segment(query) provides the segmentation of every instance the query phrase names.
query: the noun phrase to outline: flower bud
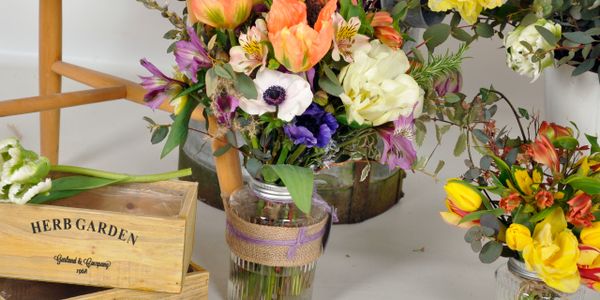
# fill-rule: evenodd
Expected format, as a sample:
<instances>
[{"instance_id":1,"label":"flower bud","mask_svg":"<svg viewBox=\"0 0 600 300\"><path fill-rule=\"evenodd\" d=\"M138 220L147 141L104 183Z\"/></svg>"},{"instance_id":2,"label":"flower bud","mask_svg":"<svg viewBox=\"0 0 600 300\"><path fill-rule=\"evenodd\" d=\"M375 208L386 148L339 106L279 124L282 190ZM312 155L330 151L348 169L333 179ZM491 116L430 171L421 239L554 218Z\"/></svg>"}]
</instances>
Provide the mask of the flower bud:
<instances>
[{"instance_id":1,"label":"flower bud","mask_svg":"<svg viewBox=\"0 0 600 300\"><path fill-rule=\"evenodd\" d=\"M526 226L516 223L512 223L506 232L506 244L510 249L518 251L522 251L528 244L532 243L532 239L530 230Z\"/></svg>"}]
</instances>

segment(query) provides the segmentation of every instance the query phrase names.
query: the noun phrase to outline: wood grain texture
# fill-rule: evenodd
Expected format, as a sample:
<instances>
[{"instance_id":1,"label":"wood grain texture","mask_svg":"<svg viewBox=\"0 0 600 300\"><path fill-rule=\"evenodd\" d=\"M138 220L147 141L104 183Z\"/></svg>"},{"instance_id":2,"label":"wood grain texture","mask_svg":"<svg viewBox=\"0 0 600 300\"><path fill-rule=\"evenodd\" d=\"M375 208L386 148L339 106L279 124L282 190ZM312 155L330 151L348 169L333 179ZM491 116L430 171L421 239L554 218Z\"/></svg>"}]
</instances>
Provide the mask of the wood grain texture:
<instances>
[{"instance_id":1,"label":"wood grain texture","mask_svg":"<svg viewBox=\"0 0 600 300\"><path fill-rule=\"evenodd\" d=\"M190 269L183 281L183 287L180 294L174 294L133 290L127 289L109 289L78 285L11 279L0 278L0 300L40 300L38 299L51 300L65 299L72 300L95 300L118 299L208 299L208 291L209 273L201 267L192 264Z\"/></svg>"},{"instance_id":2,"label":"wood grain texture","mask_svg":"<svg viewBox=\"0 0 600 300\"><path fill-rule=\"evenodd\" d=\"M37 112L94 103L112 100L121 99L126 96L126 90L124 86L114 87L96 89L54 94L42 96L22 98L4 101L0 102L0 117Z\"/></svg>"},{"instance_id":3,"label":"wood grain texture","mask_svg":"<svg viewBox=\"0 0 600 300\"><path fill-rule=\"evenodd\" d=\"M145 104L144 97L146 90L139 84L135 82L112 75L93 70L83 67L60 61L53 64L51 69L56 73L71 79L95 88L101 88L119 86L125 86L127 92L124 98L128 100L142 104ZM192 119L199 121L203 121L204 119L201 109L196 109L192 115ZM163 102L159 107L160 110L166 111L172 113L174 108L167 102Z\"/></svg>"},{"instance_id":4,"label":"wood grain texture","mask_svg":"<svg viewBox=\"0 0 600 300\"><path fill-rule=\"evenodd\" d=\"M3 217L0 227L0 277L4 277L109 287L136 289L176 293L181 290L183 276L190 260L196 207L196 183L168 181L148 184L132 184L102 188L48 205L24 205L0 204L0 213ZM88 258L101 263L110 262L109 268L85 265ZM58 263L58 255L65 259L76 260ZM105 224L105 231L100 230L101 223ZM67 229L65 218L72 225ZM79 274L77 270L85 270L85 274ZM83 264L78 261L81 257Z\"/></svg>"},{"instance_id":5,"label":"wood grain texture","mask_svg":"<svg viewBox=\"0 0 600 300\"><path fill-rule=\"evenodd\" d=\"M51 69L53 63L61 60L62 54L62 0L39 0L39 95L44 96L61 92L61 76L53 72ZM41 154L49 158L52 164L58 163L60 123L60 110L55 109L51 110L40 112L40 120Z\"/></svg>"},{"instance_id":6,"label":"wood grain texture","mask_svg":"<svg viewBox=\"0 0 600 300\"><path fill-rule=\"evenodd\" d=\"M221 191L222 198L227 198L236 190L243 186L243 182L240 163L239 154L235 149L230 149L224 154L214 158L216 167L216 171ZM217 131L217 122L214 116L209 116L209 133L213 136L215 136ZM212 150L215 151L225 146L227 143L217 139L213 139L212 144Z\"/></svg>"}]
</instances>

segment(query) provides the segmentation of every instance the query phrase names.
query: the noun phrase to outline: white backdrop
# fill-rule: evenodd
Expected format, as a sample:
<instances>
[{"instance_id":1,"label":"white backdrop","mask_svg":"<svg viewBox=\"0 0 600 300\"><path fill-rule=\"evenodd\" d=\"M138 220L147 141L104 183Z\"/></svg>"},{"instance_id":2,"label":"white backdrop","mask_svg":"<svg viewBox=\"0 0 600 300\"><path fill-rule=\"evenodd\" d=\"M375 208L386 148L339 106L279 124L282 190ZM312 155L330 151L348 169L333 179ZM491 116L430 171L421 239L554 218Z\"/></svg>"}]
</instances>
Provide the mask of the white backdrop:
<instances>
[{"instance_id":1,"label":"white backdrop","mask_svg":"<svg viewBox=\"0 0 600 300\"><path fill-rule=\"evenodd\" d=\"M406 196L396 207L379 217L360 224L335 226L327 251L319 263L314 299L493 299L494 285L493 271L501 262L490 265L482 265L463 240L464 231L444 225L437 212L444 210L442 184L422 174L409 174L405 188ZM64 60L136 80L136 75L146 73L138 64L140 58L147 57L165 71L175 61L165 50L169 42L161 38L171 25L156 12L148 10L134 0L64 0L64 17L63 54ZM161 120L168 120L167 115L126 101L117 101L63 110L60 162L132 173L148 173L176 169L176 153L159 161L160 146L152 146L142 117L148 115ZM0 100L37 94L37 1L30 0L14 1L2 0L0 14ZM543 109L541 80L533 84L506 68L500 40L483 40L473 46L463 68L466 94L471 94L483 86L493 85L521 107ZM224 299L226 294L228 253L224 240L224 213L200 204L198 215L194 259L211 272L210 299ZM0 138L19 134L27 146L38 150L39 139L37 114L0 118ZM452 135L448 137L435 158L447 160L447 167L441 172L440 179L457 176L465 170L462 160L451 156L453 145ZM82 89L81 85L65 80L64 90ZM509 120L506 112L500 111L498 123L499 127ZM171 1L177 12L182 8L181 2ZM423 153L430 151L432 141L428 141ZM455 49L457 43L451 42L448 47ZM413 251L424 247L424 251Z\"/></svg>"}]
</instances>

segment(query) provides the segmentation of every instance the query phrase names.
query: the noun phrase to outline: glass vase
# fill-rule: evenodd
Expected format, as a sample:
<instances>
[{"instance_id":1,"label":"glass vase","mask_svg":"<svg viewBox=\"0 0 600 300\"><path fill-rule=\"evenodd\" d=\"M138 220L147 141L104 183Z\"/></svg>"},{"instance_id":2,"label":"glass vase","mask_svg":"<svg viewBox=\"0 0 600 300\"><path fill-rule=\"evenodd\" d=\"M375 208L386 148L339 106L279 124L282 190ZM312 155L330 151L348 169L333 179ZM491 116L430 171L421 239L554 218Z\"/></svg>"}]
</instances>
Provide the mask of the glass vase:
<instances>
[{"instance_id":1,"label":"glass vase","mask_svg":"<svg viewBox=\"0 0 600 300\"><path fill-rule=\"evenodd\" d=\"M261 300L285 299L296 300L312 298L313 284L317 262L316 260L297 266L268 264L256 262L251 259L245 259L236 254L232 247L230 262L230 272L228 286L228 299ZM310 215L306 215L297 208L293 203L290 195L286 188L259 182L252 180L247 186L237 191L230 197L229 204L230 213L234 213L245 221L258 225L292 228L304 228L327 222L329 214L323 207L313 205ZM231 229L228 220L228 231ZM320 243L318 252L322 249Z\"/></svg>"},{"instance_id":2,"label":"glass vase","mask_svg":"<svg viewBox=\"0 0 600 300\"><path fill-rule=\"evenodd\" d=\"M514 258L510 258L507 263L499 267L495 273L497 286L496 287L496 299L501 300L583 300L585 289L581 287L576 293L570 294L560 292L548 286L539 278L535 272L527 270L525 263Z\"/></svg>"}]
</instances>

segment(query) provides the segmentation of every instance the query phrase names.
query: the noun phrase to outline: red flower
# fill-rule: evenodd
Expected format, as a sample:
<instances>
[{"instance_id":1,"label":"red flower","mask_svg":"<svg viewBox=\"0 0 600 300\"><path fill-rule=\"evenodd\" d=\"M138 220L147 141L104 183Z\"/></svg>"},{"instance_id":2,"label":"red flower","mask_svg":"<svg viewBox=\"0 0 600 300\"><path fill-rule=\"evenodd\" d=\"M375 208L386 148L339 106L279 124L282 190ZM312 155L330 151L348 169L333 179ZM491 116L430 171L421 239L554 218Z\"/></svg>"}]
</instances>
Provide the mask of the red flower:
<instances>
[{"instance_id":1,"label":"red flower","mask_svg":"<svg viewBox=\"0 0 600 300\"><path fill-rule=\"evenodd\" d=\"M544 190L540 190L535 196L536 203L539 208L542 209L552 206L554 202L554 197L552 193L548 191Z\"/></svg>"},{"instance_id":2,"label":"red flower","mask_svg":"<svg viewBox=\"0 0 600 300\"><path fill-rule=\"evenodd\" d=\"M370 24L374 29L374 35L383 43L389 47L394 49L398 49L402 47L403 41L402 37L400 34L393 26L394 21L391 15L387 12L383 11L378 12L369 14L368 17L371 21Z\"/></svg>"},{"instance_id":3,"label":"red flower","mask_svg":"<svg viewBox=\"0 0 600 300\"><path fill-rule=\"evenodd\" d=\"M556 138L566 136L572 136L572 132L569 128L558 125L554 123L549 123L545 121L543 121L538 131L538 135L543 135L547 137L548 139L553 140Z\"/></svg>"},{"instance_id":4,"label":"red flower","mask_svg":"<svg viewBox=\"0 0 600 300\"><path fill-rule=\"evenodd\" d=\"M532 157L534 161L547 166L551 169L553 173L558 173L560 169L560 163L557 151L550 140L544 135L539 135L535 142L531 143L528 148L528 154Z\"/></svg>"},{"instance_id":5,"label":"red flower","mask_svg":"<svg viewBox=\"0 0 600 300\"><path fill-rule=\"evenodd\" d=\"M585 193L579 193L567 202L570 206L569 210L567 214L567 221L576 226L581 227L589 227L595 219L594 215L591 213L592 203L592 197Z\"/></svg>"},{"instance_id":6,"label":"red flower","mask_svg":"<svg viewBox=\"0 0 600 300\"><path fill-rule=\"evenodd\" d=\"M506 213L510 213L511 212L520 205L523 199L521 197L518 193L513 193L506 197L501 199L499 205Z\"/></svg>"}]
</instances>

